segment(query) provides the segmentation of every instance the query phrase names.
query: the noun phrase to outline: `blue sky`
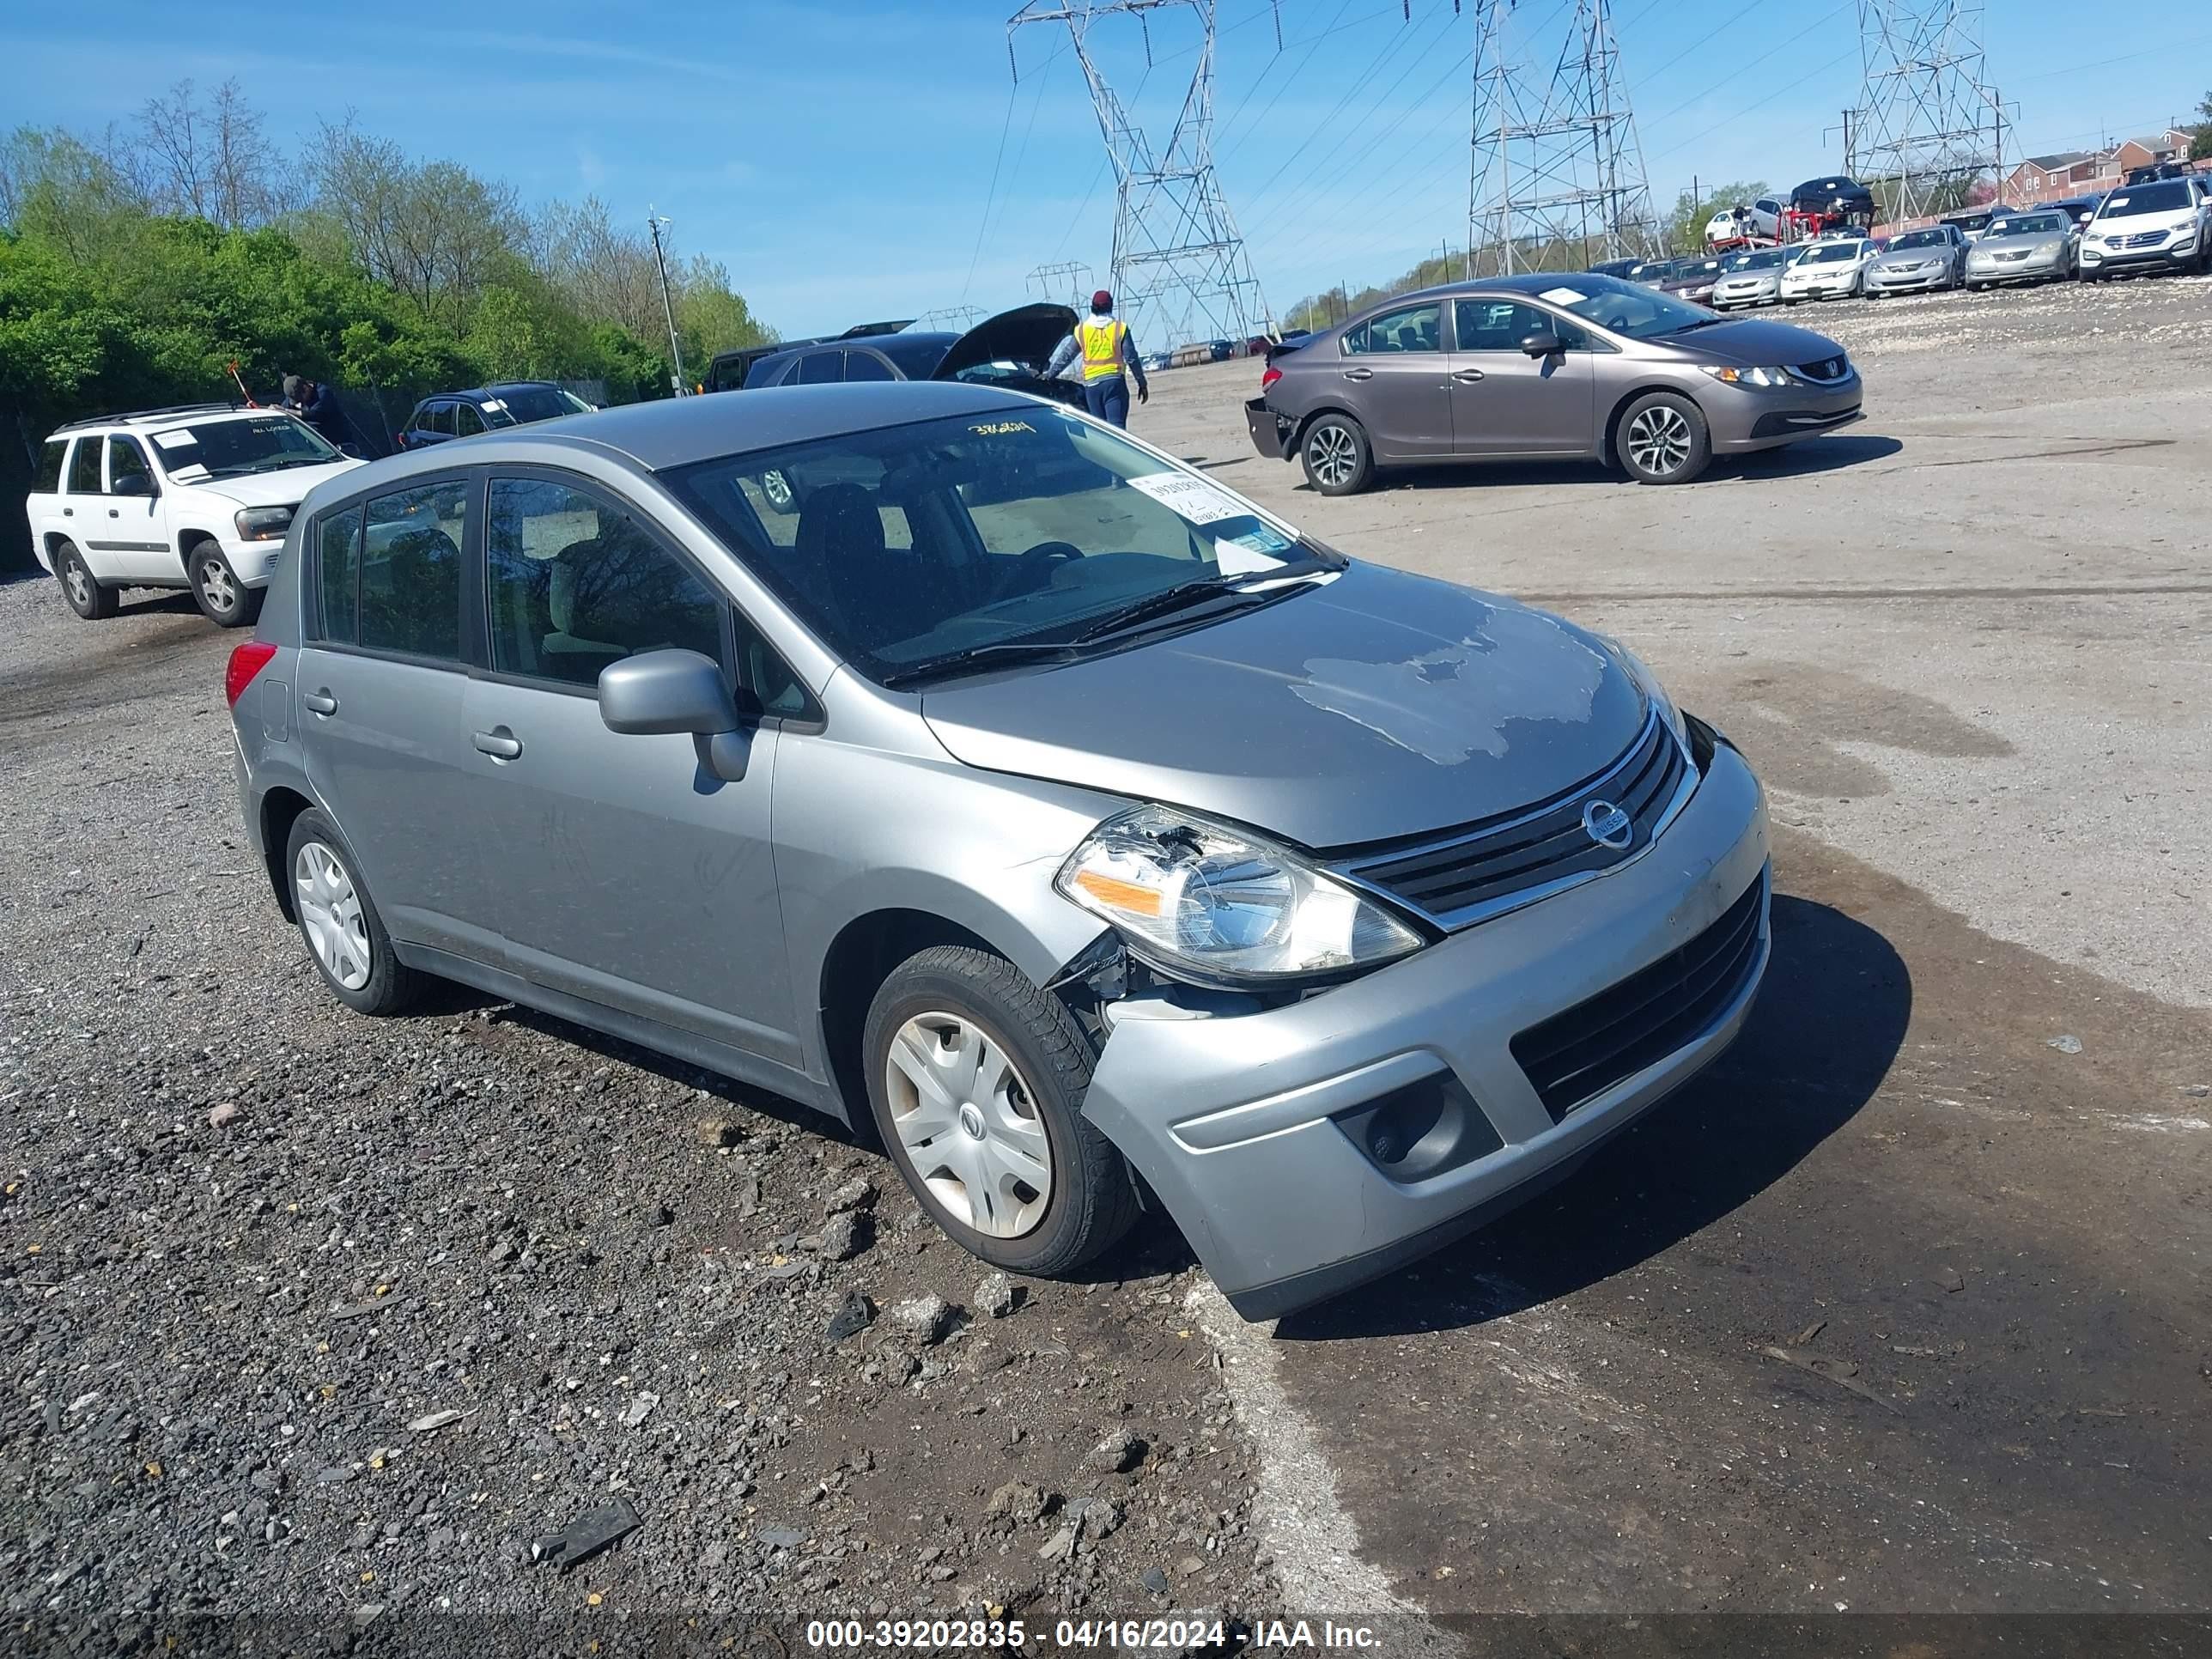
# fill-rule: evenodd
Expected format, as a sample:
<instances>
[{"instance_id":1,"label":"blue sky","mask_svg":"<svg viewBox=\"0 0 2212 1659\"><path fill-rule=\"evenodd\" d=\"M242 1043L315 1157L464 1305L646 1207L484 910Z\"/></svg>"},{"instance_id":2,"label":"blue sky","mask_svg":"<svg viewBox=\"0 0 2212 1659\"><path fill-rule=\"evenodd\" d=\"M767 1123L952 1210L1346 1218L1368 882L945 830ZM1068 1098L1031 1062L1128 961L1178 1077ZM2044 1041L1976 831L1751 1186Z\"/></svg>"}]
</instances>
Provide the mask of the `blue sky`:
<instances>
[{"instance_id":1,"label":"blue sky","mask_svg":"<svg viewBox=\"0 0 2212 1659\"><path fill-rule=\"evenodd\" d=\"M1018 83L1009 72L1006 0L981 3L589 3L481 0L445 8L117 3L85 12L24 7L0 26L0 120L99 128L185 75L210 84L235 74L288 143L351 109L367 129L509 180L530 200L595 193L641 223L649 202L672 219L679 249L720 258L762 316L792 335L967 302L989 310L1021 301L1032 268L1073 258L1103 272L1114 198L1091 108L1063 33L1042 25L1020 32ZM1280 0L1281 52L1268 0L1224 0L1216 99L1218 172L1268 297L1278 309L1339 279L1381 281L1465 230L1468 74L1475 0L1410 0L1410 22L1396 0ZM1840 166L1837 113L1859 89L1854 0L1614 0L1620 43L1655 194L1664 205L1687 183L1759 176L1780 187ZM2029 152L2087 146L2186 116L2212 85L2212 15L2199 0L2135 0L2124 32L2095 28L2066 0L1990 0L1989 66ZM1190 75L1195 27L1172 9L1154 15L1151 72L1134 26L1100 27L1092 37L1103 67L1143 126L1165 132ZM1332 166L1332 155L1365 149L1355 167Z\"/></svg>"}]
</instances>

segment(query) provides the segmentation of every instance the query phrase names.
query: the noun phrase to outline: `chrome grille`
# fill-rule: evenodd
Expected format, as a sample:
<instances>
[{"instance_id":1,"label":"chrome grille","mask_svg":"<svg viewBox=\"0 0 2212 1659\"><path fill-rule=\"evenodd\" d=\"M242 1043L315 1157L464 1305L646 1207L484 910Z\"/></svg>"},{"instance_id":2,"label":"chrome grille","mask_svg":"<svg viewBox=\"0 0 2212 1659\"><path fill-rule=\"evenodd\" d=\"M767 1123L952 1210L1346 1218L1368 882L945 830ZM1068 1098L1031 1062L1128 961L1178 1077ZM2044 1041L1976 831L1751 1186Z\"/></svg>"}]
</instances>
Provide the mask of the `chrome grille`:
<instances>
[{"instance_id":1,"label":"chrome grille","mask_svg":"<svg viewBox=\"0 0 2212 1659\"><path fill-rule=\"evenodd\" d=\"M1468 926L1604 873L1644 853L1686 799L1696 779L1683 747L1655 709L1631 749L1602 772L1543 805L1385 849L1370 849L1336 865L1342 874L1410 905L1447 928ZM1622 826L1607 810L1616 807L1626 818L1626 838L1612 846Z\"/></svg>"},{"instance_id":2,"label":"chrome grille","mask_svg":"<svg viewBox=\"0 0 2212 1659\"><path fill-rule=\"evenodd\" d=\"M2150 246L2164 241L2171 233L2164 229L2134 234L2127 236L2111 238L2111 246L2131 248Z\"/></svg>"}]
</instances>

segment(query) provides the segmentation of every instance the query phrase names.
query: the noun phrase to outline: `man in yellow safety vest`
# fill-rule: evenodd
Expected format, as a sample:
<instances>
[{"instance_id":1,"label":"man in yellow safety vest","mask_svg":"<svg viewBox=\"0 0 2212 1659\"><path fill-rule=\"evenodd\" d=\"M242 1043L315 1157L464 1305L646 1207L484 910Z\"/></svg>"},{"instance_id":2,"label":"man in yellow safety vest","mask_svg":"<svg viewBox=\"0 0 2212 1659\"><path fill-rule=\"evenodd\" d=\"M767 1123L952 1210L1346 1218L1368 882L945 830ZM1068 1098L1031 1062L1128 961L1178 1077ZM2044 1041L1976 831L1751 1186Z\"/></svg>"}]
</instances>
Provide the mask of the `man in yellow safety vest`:
<instances>
[{"instance_id":1,"label":"man in yellow safety vest","mask_svg":"<svg viewBox=\"0 0 2212 1659\"><path fill-rule=\"evenodd\" d=\"M1126 428L1129 408L1128 379L1135 380L1138 403L1146 403L1150 394L1141 361L1129 327L1114 316L1112 294L1102 289L1092 295L1091 317L1079 323L1055 353L1048 367L1048 375L1057 377L1080 356L1086 406L1090 413Z\"/></svg>"}]
</instances>

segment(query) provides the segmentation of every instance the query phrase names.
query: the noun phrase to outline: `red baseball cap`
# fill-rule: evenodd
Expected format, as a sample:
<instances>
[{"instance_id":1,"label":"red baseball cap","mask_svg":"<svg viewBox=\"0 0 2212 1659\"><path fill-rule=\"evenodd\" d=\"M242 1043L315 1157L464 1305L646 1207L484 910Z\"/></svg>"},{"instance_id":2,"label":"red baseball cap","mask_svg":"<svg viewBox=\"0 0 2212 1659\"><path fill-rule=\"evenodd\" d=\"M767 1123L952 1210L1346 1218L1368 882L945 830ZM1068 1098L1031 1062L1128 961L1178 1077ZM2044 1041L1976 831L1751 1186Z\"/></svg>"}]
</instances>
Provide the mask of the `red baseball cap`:
<instances>
[{"instance_id":1,"label":"red baseball cap","mask_svg":"<svg viewBox=\"0 0 2212 1659\"><path fill-rule=\"evenodd\" d=\"M1109 291L1103 289L1094 292L1091 301L1092 308L1098 311L1111 310L1113 303L1112 296Z\"/></svg>"}]
</instances>

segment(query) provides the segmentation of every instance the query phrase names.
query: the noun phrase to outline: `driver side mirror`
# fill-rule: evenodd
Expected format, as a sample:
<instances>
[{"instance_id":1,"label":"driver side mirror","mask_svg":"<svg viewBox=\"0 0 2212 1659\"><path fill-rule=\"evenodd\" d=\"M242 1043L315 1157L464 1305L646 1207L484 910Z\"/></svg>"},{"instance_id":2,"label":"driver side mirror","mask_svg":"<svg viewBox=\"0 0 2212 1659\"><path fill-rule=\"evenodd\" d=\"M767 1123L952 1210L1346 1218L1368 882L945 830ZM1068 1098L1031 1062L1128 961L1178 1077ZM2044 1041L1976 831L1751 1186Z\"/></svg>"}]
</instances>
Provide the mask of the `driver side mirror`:
<instances>
[{"instance_id":1,"label":"driver side mirror","mask_svg":"<svg viewBox=\"0 0 2212 1659\"><path fill-rule=\"evenodd\" d=\"M117 496L143 497L150 498L157 495L158 491L150 477L140 473L115 479L109 492Z\"/></svg>"},{"instance_id":2,"label":"driver side mirror","mask_svg":"<svg viewBox=\"0 0 2212 1659\"><path fill-rule=\"evenodd\" d=\"M1563 354L1566 347L1557 334L1550 332L1538 332L1525 337L1522 343L1522 349L1528 356L1540 359Z\"/></svg>"},{"instance_id":3,"label":"driver side mirror","mask_svg":"<svg viewBox=\"0 0 2212 1659\"><path fill-rule=\"evenodd\" d=\"M665 647L628 658L604 668L598 681L601 720L611 732L635 735L691 734L702 768L711 775L734 783L745 776L750 741L719 665L698 652Z\"/></svg>"}]
</instances>

